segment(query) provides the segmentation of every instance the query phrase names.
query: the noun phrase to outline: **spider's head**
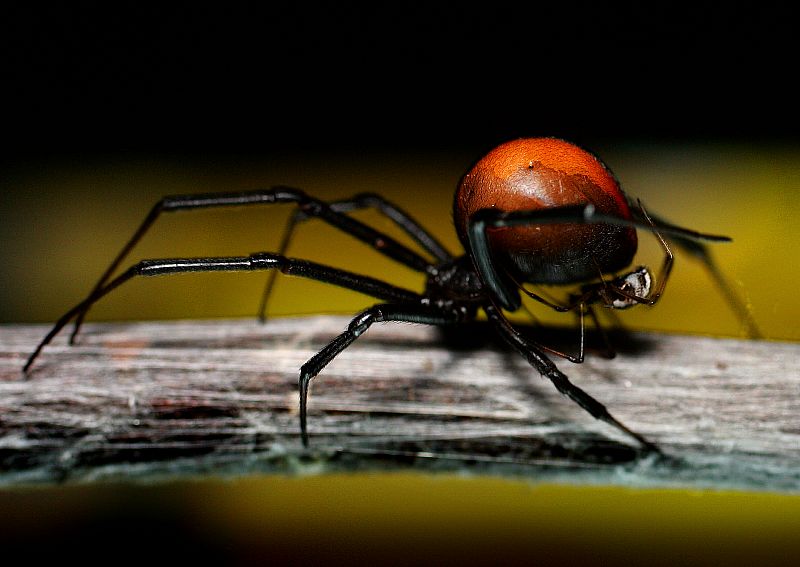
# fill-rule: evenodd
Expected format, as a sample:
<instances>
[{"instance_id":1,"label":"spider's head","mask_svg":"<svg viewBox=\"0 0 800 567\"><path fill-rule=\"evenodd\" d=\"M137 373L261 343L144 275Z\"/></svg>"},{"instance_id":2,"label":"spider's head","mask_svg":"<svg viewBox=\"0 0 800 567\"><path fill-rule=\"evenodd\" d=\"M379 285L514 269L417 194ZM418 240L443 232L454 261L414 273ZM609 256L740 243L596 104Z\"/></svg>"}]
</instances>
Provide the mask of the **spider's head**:
<instances>
[{"instance_id":1,"label":"spider's head","mask_svg":"<svg viewBox=\"0 0 800 567\"><path fill-rule=\"evenodd\" d=\"M641 266L633 271L612 281L610 285L613 291L608 299L606 306L615 309L626 309L640 303L634 298L647 299L650 293L652 284L652 277L647 267Z\"/></svg>"}]
</instances>

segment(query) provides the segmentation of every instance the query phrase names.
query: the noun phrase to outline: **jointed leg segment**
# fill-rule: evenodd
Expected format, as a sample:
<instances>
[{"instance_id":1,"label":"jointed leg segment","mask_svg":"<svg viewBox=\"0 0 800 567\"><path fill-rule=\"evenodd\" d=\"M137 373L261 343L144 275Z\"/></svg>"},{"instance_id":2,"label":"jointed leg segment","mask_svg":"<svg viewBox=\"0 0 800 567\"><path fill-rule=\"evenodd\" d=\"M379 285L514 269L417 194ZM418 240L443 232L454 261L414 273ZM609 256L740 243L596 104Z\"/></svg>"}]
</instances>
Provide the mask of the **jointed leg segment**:
<instances>
[{"instance_id":1,"label":"jointed leg segment","mask_svg":"<svg viewBox=\"0 0 800 567\"><path fill-rule=\"evenodd\" d=\"M163 198L153 207L135 232L100 278L86 299L93 296L105 285L127 256L163 212L169 212L198 209L288 203L294 203L305 215L319 218L373 247L381 253L417 271L425 272L431 264L426 259L390 237L336 210L326 203L309 196L299 189L287 187L274 188L243 192L216 193L170 196ZM73 342L92 302L88 302L85 308L77 313L70 341Z\"/></svg>"},{"instance_id":2,"label":"jointed leg segment","mask_svg":"<svg viewBox=\"0 0 800 567\"><path fill-rule=\"evenodd\" d=\"M730 307L734 311L744 327L748 337L753 338L760 338L762 335L749 309L736 292L726 276L722 272L715 261L710 249L705 244L690 236L683 236L679 233L670 232L666 234L667 239L680 249L694 257L702 263L724 297ZM645 222L650 221L660 228L676 228L671 223L655 215L649 215L653 220L647 219L643 209L638 209L634 204L629 203L635 219Z\"/></svg>"},{"instance_id":3,"label":"jointed leg segment","mask_svg":"<svg viewBox=\"0 0 800 567\"><path fill-rule=\"evenodd\" d=\"M335 212L346 213L356 210L371 208L376 210L391 220L412 238L420 247L431 255L439 263L450 261L452 256L438 240L425 229L408 213L395 204L374 193L360 193L349 199L331 202L330 206ZM296 213L297 220L302 221L310 218L301 210Z\"/></svg>"},{"instance_id":4,"label":"jointed leg segment","mask_svg":"<svg viewBox=\"0 0 800 567\"><path fill-rule=\"evenodd\" d=\"M151 276L177 273L198 272L279 270L285 274L304 277L350 289L381 299L394 302L414 304L419 302L422 297L416 293L370 277L303 260L288 258L280 255L268 253L258 253L249 256L212 258L189 258L144 260L136 264L109 282L94 290L88 297L62 316L33 352L23 368L24 373L28 370L41 351L69 321L87 311L94 303L125 282L137 276Z\"/></svg>"},{"instance_id":5,"label":"jointed leg segment","mask_svg":"<svg viewBox=\"0 0 800 567\"><path fill-rule=\"evenodd\" d=\"M630 429L611 415L604 405L570 381L566 375L559 371L555 364L542 353L537 346L520 335L508 322L502 315L498 309L492 306L485 306L485 310L489 318L505 341L526 358L531 365L552 382L558 391L572 400L594 417L611 425L636 440L649 451L660 452L659 448L639 434Z\"/></svg>"},{"instance_id":6,"label":"jointed leg segment","mask_svg":"<svg viewBox=\"0 0 800 567\"><path fill-rule=\"evenodd\" d=\"M327 203L331 210L337 213L345 214L360 209L373 208L391 220L412 238L420 247L431 255L438 262L445 262L451 260L452 256L436 238L427 231L409 214L393 203L376 194L370 193L356 194L353 198ZM277 252L282 255L286 254L295 229L299 223L313 218L301 207L292 214L287 221ZM277 276L277 272L271 272L267 279L258 312L259 321L265 321L267 306Z\"/></svg>"},{"instance_id":7,"label":"jointed leg segment","mask_svg":"<svg viewBox=\"0 0 800 567\"><path fill-rule=\"evenodd\" d=\"M506 212L494 209L482 209L471 217L468 233L469 244L478 270L486 283L505 309L514 310L519 307L519 299L516 293L498 273L492 260L487 229L494 228L569 223L582 223L586 224L603 223L640 228L655 232L652 221L627 220L597 212L592 205L577 205L551 208L547 209ZM729 241L729 237L702 233L669 225L665 227L658 226L657 232L675 235L685 239L695 239L717 241Z\"/></svg>"},{"instance_id":8,"label":"jointed leg segment","mask_svg":"<svg viewBox=\"0 0 800 567\"><path fill-rule=\"evenodd\" d=\"M299 379L301 436L303 444L308 446L307 419L307 401L310 382L322 369L351 344L374 323L392 321L416 323L432 325L444 325L457 323L459 319L458 312L441 310L420 306L412 306L384 304L374 306L361 313L352 320L348 328L302 366Z\"/></svg>"}]
</instances>

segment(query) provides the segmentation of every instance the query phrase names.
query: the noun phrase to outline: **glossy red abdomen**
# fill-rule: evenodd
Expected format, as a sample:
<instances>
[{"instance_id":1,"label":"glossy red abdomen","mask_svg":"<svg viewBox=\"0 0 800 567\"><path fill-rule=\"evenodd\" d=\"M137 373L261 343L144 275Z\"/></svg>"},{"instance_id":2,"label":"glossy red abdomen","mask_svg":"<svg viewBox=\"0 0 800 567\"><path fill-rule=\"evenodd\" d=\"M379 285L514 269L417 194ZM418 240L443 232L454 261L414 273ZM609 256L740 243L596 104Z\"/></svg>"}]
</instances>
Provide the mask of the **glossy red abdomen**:
<instances>
[{"instance_id":1,"label":"glossy red abdomen","mask_svg":"<svg viewBox=\"0 0 800 567\"><path fill-rule=\"evenodd\" d=\"M466 233L470 217L483 208L493 208L505 211L536 210L561 206L591 204L600 212L624 219L631 219L629 207L615 177L596 156L573 144L555 138L529 138L510 141L495 148L476 163L460 182L454 201L454 221L463 244L467 246ZM562 284L581 282L620 270L630 264L637 249L636 229L606 224L585 224L567 223L490 229L489 239L495 261L501 263L518 278L526 282Z\"/></svg>"}]
</instances>

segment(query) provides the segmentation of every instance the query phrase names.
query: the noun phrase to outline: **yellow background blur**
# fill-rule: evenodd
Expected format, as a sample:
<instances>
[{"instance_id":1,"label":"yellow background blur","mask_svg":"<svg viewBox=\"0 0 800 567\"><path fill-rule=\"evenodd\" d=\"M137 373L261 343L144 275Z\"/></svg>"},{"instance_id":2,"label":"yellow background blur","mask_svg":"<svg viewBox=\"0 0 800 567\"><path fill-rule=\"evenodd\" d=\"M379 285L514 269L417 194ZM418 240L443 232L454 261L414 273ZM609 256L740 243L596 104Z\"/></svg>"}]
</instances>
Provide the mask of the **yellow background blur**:
<instances>
[{"instance_id":1,"label":"yellow background blur","mask_svg":"<svg viewBox=\"0 0 800 567\"><path fill-rule=\"evenodd\" d=\"M0 532L23 541L44 533L52 537L96 531L113 542L121 535L107 526L128 523L154 538L169 536L188 556L256 553L292 564L291 558L320 557L334 547L373 561L406 555L428 558L524 557L533 563L592 558L671 564L680 559L702 557L758 560L760 564L777 564L800 555L800 498L792 496L535 485L525 481L403 475L343 476L301 479L257 478L235 481L212 480L142 487L123 486L0 491ZM3 175L0 227L0 322L51 322L83 297L156 200L167 194L245 190L277 184L293 185L323 199L343 198L362 191L378 191L408 210L455 252L459 248L450 221L452 192L461 175L485 148L465 148L450 152L359 153L192 157L116 156L16 162ZM794 297L798 275L800 148L793 146L671 145L656 146L614 145L593 148L614 171L629 194L643 198L649 209L683 226L732 236L735 242L713 246L715 256L769 340L800 339L800 302ZM185 274L130 282L96 305L90 320L255 316L266 274ZM290 206L165 214L130 258L235 255L276 249ZM742 328L697 263L679 255L665 298L655 309L637 308L621 316L631 328L742 337ZM423 279L316 220L301 226L288 254L374 275L419 290ZM271 305L271 314L352 313L370 304L370 298L314 282L280 277ZM642 235L641 262L655 267L662 259L653 238ZM388 221L366 211L358 216L404 240ZM568 324L572 320L537 309L543 320Z\"/></svg>"},{"instance_id":2,"label":"yellow background blur","mask_svg":"<svg viewBox=\"0 0 800 567\"><path fill-rule=\"evenodd\" d=\"M345 198L362 191L378 191L409 211L455 252L461 250L451 224L451 195L461 175L485 148L468 148L448 153L313 154L199 158L103 157L14 164L3 176L0 322L50 322L82 298L159 197L170 194L245 190L277 184L293 185L323 199ZM800 182L800 151L797 147L693 145L613 146L592 148L614 170L628 194L642 198L648 209L686 227L732 236L734 243L713 245L713 254L769 339L800 339L800 303L794 297L800 266L795 257L799 234L797 189ZM255 316L266 273L184 275L130 282L92 309L94 320ZM130 258L237 255L276 250L291 205L165 213ZM631 328L736 336L744 332L698 263L680 254L665 297L655 309L634 308L622 316ZM424 279L321 222L312 220L299 229L288 254L377 276L419 290ZM352 313L370 303L370 298L299 278L279 278L270 311L276 315L315 313ZM654 237L642 234L638 261L654 267L663 259ZM366 211L358 216L408 243L388 220ZM569 325L571 317L549 313L535 306L537 317Z\"/></svg>"}]
</instances>

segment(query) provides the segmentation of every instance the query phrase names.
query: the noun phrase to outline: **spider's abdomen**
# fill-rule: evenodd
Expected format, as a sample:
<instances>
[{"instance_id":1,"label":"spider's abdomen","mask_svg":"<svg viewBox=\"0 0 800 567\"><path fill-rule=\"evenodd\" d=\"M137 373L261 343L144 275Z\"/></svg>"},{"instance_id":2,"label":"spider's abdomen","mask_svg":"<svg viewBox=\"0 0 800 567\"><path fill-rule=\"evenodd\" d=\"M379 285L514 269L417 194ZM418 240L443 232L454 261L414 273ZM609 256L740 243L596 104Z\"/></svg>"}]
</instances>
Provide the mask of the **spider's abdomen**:
<instances>
[{"instance_id":1,"label":"spider's abdomen","mask_svg":"<svg viewBox=\"0 0 800 567\"><path fill-rule=\"evenodd\" d=\"M552 138L531 138L514 140L498 146L481 159L462 179L455 196L454 215L457 230L464 245L468 247L466 233L470 217L483 208L494 208L505 211L535 210L561 206L591 204L600 212L630 220L631 216L627 202L613 174L592 154L568 142ZM520 279L533 283L574 283L596 278L601 271L608 274L630 265L637 248L636 229L605 224L551 224L491 229L489 237L494 258L516 273Z\"/></svg>"}]
</instances>

